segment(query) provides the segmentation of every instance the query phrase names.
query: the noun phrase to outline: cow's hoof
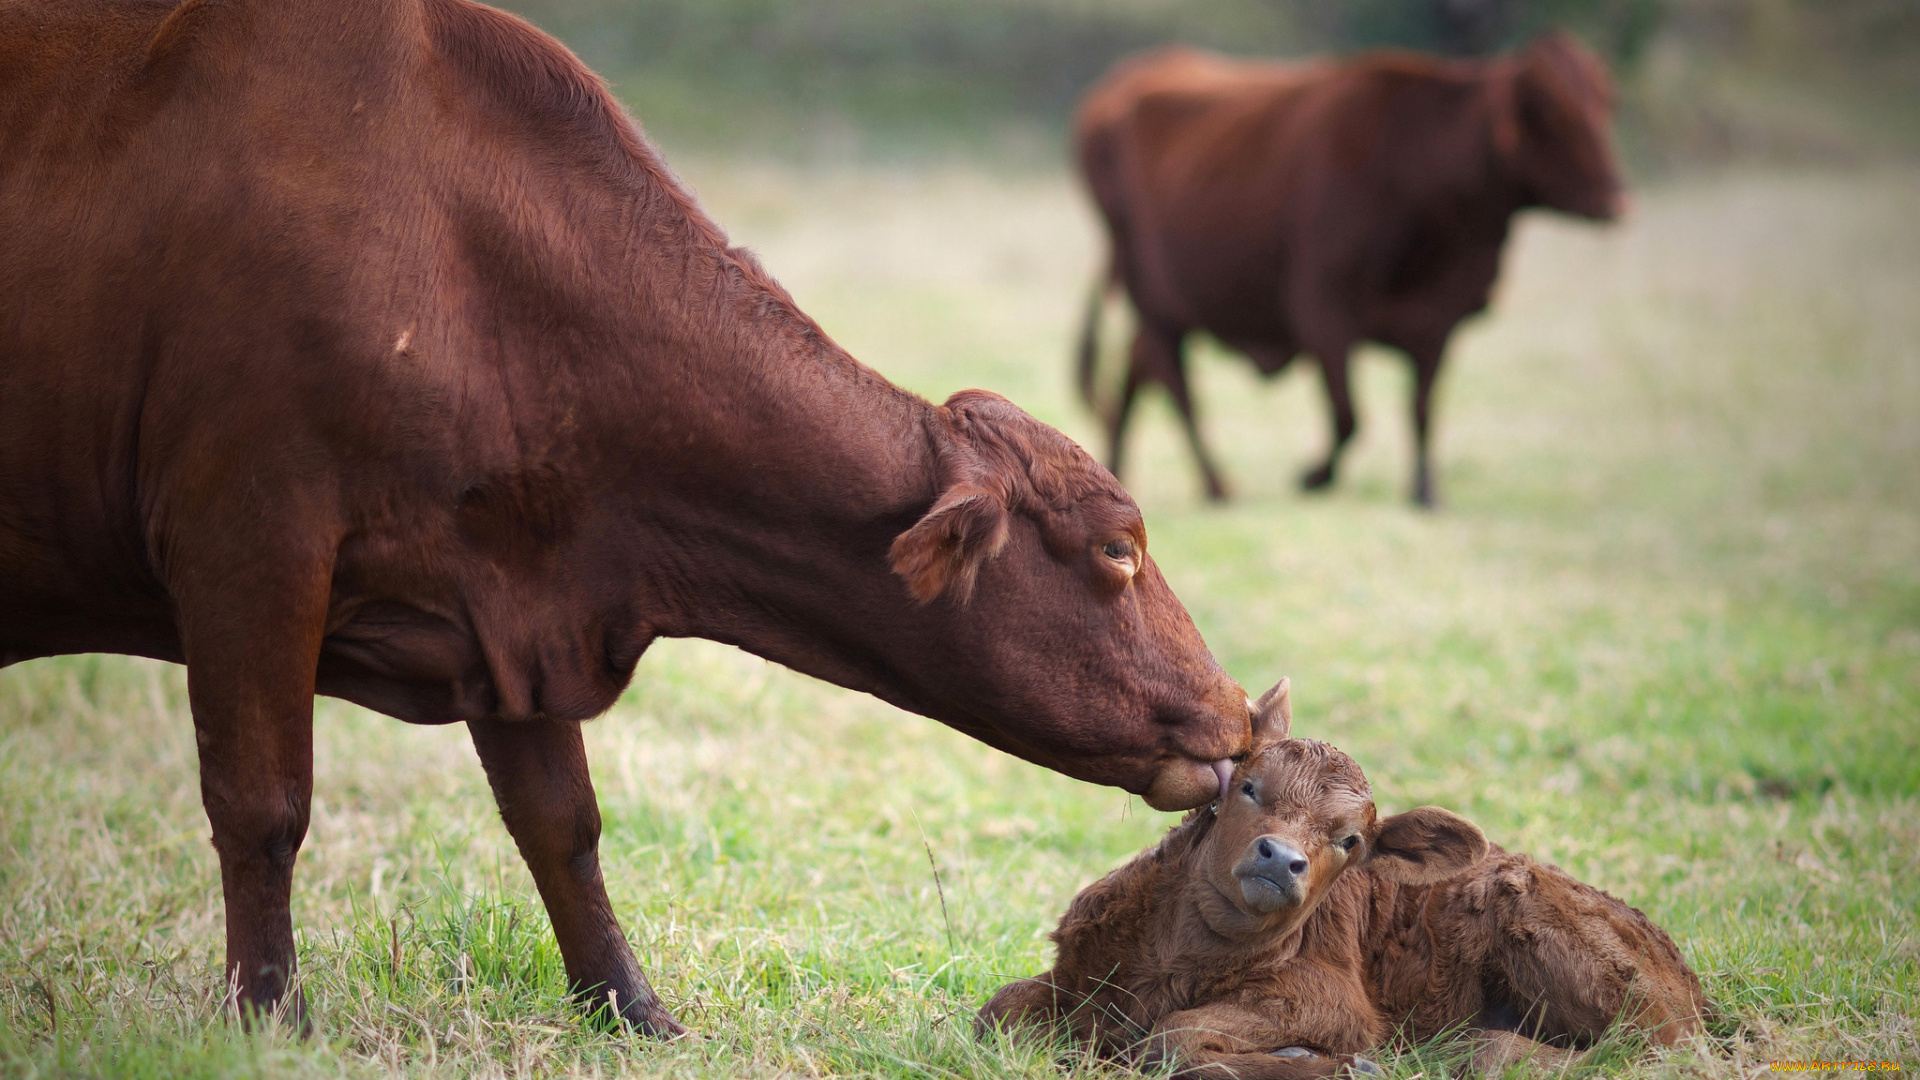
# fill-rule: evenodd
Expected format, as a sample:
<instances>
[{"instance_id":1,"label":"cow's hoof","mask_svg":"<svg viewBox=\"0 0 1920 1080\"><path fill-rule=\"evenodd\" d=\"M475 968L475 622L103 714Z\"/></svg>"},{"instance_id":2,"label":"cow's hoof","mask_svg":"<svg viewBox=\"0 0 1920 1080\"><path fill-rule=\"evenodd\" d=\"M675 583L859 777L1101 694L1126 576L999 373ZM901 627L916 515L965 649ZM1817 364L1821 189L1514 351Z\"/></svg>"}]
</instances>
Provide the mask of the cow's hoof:
<instances>
[{"instance_id":1,"label":"cow's hoof","mask_svg":"<svg viewBox=\"0 0 1920 1080\"><path fill-rule=\"evenodd\" d=\"M277 1001L270 999L263 1002L248 1000L233 1002L235 1012L243 1029L248 1031L280 1029L304 1038L315 1035L315 1026L302 992L292 989Z\"/></svg>"},{"instance_id":2,"label":"cow's hoof","mask_svg":"<svg viewBox=\"0 0 1920 1080\"><path fill-rule=\"evenodd\" d=\"M665 1041L679 1038L688 1034L688 1030L663 1008L657 1007L646 1010L631 1010L621 1018L629 1028L643 1037Z\"/></svg>"},{"instance_id":3,"label":"cow's hoof","mask_svg":"<svg viewBox=\"0 0 1920 1080\"><path fill-rule=\"evenodd\" d=\"M626 1033L650 1039L671 1040L688 1034L688 1029L679 1023L656 999L650 1000L620 1002L616 996L610 994L608 1000L586 1001L586 1022L589 1027L600 1031ZM617 1005L617 1009L608 1006Z\"/></svg>"},{"instance_id":4,"label":"cow's hoof","mask_svg":"<svg viewBox=\"0 0 1920 1080\"><path fill-rule=\"evenodd\" d=\"M1436 507L1437 501L1432 475L1433 471L1430 465L1423 461L1416 464L1412 482L1411 499L1417 506L1430 511Z\"/></svg>"},{"instance_id":5,"label":"cow's hoof","mask_svg":"<svg viewBox=\"0 0 1920 1080\"><path fill-rule=\"evenodd\" d=\"M1368 1059L1355 1055L1348 1064L1347 1070L1350 1075L1357 1077L1382 1077L1386 1074L1379 1066Z\"/></svg>"},{"instance_id":6,"label":"cow's hoof","mask_svg":"<svg viewBox=\"0 0 1920 1080\"><path fill-rule=\"evenodd\" d=\"M1271 1052L1270 1056L1283 1059L1295 1059L1315 1057L1314 1052L1304 1047L1296 1046L1291 1046Z\"/></svg>"},{"instance_id":7,"label":"cow's hoof","mask_svg":"<svg viewBox=\"0 0 1920 1080\"><path fill-rule=\"evenodd\" d=\"M1303 490L1312 491L1324 490L1332 484L1335 476L1334 467L1330 464L1324 464L1308 471L1301 476L1300 483Z\"/></svg>"}]
</instances>

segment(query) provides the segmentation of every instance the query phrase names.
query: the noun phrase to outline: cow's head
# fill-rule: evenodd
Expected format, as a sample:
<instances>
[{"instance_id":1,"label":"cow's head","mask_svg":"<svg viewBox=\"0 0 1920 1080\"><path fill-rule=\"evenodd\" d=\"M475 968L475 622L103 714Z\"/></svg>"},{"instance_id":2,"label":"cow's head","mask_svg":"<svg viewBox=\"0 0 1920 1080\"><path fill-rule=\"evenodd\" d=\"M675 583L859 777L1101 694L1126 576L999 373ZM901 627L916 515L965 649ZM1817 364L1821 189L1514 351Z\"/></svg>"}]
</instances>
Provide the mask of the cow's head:
<instances>
[{"instance_id":1,"label":"cow's head","mask_svg":"<svg viewBox=\"0 0 1920 1080\"><path fill-rule=\"evenodd\" d=\"M940 412L936 440L940 490L931 509L891 544L891 563L938 637L939 654L918 661L916 707L988 743L1076 778L1126 788L1159 809L1187 809L1216 798L1231 765L1249 746L1248 702L1244 691L1221 670L1149 555L1141 513L1115 479L1071 441L993 393L957 393Z\"/></svg>"},{"instance_id":2,"label":"cow's head","mask_svg":"<svg viewBox=\"0 0 1920 1080\"><path fill-rule=\"evenodd\" d=\"M1518 56L1509 72L1496 126L1496 140L1511 163L1531 203L1598 220L1612 220L1625 208L1624 187L1611 141L1611 119L1615 98L1614 85L1602 61L1566 34L1555 30L1537 40Z\"/></svg>"},{"instance_id":3,"label":"cow's head","mask_svg":"<svg viewBox=\"0 0 1920 1080\"><path fill-rule=\"evenodd\" d=\"M1217 818L1204 840L1201 868L1230 918L1209 921L1234 924L1248 933L1286 934L1300 925L1344 871L1364 865L1377 875L1406 884L1431 883L1458 874L1480 862L1487 854L1488 844L1478 827L1449 811L1426 806L1378 820L1368 784L1358 765L1348 755L1321 741L1291 738L1287 680L1282 680L1254 706L1254 750L1236 769L1215 811Z\"/></svg>"}]
</instances>

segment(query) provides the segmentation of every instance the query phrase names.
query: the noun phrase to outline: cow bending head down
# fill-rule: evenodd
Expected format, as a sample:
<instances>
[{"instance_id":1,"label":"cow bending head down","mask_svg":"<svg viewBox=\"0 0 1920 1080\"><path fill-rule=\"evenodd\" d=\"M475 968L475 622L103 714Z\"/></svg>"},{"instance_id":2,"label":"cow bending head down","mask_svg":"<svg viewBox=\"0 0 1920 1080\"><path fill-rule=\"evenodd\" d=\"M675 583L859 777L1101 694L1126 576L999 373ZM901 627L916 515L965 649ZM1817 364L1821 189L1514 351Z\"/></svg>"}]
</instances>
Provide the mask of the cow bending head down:
<instances>
[{"instance_id":1,"label":"cow bending head down","mask_svg":"<svg viewBox=\"0 0 1920 1080\"><path fill-rule=\"evenodd\" d=\"M600 822L579 725L613 705L653 640L702 636L894 703L1069 776L1132 790L1163 810L1203 804L1250 739L1246 695L1217 665L1149 556L1138 509L1107 473L1056 432L991 394L965 393L938 407L891 384L840 349L745 252L731 248L595 77L561 46L520 20L467 0L299 0L89 4L23 0L0 6L0 551L0 665L57 653L120 652L186 663L205 807L219 855L227 918L227 975L247 1011L283 1004L295 966L290 889L309 818L313 695L331 694L418 724L466 723L507 825L540 888L575 992L646 1032L680 1030L647 984L615 919L596 861Z\"/></svg>"},{"instance_id":2,"label":"cow bending head down","mask_svg":"<svg viewBox=\"0 0 1920 1080\"><path fill-rule=\"evenodd\" d=\"M945 693L965 702L970 715L949 720L990 743L1080 778L1130 788L1157 808L1184 808L1213 798L1236 745L1212 718L1235 715L1237 685L1192 666L1212 662L1150 556L1140 510L1115 480L1075 444L996 395L972 390L953 396L942 411L946 439L937 455L941 491L929 512L890 545L890 563L931 617L953 625L933 666ZM1049 666L1045 681L1019 676L1041 655L1060 647L1063 631L1079 654L1074 664Z\"/></svg>"},{"instance_id":3,"label":"cow bending head down","mask_svg":"<svg viewBox=\"0 0 1920 1080\"><path fill-rule=\"evenodd\" d=\"M1353 759L1323 742L1292 738L1285 680L1255 708L1255 744L1215 808L1194 811L1159 844L1077 895L1053 936L1059 954L1051 972L1004 986L980 1012L979 1027L1036 1027L1057 1030L1110 1056L1173 1069L1175 1076L1299 1079L1373 1070L1360 1056L1397 1030L1416 1040L1468 1028L1478 1065L1491 1070L1522 1057L1561 1064L1620 1019L1667 1045L1698 1031L1710 1009L1697 979L1666 934L1635 909L1550 867L1490 845L1473 823L1433 806L1378 819L1367 782Z\"/></svg>"}]
</instances>

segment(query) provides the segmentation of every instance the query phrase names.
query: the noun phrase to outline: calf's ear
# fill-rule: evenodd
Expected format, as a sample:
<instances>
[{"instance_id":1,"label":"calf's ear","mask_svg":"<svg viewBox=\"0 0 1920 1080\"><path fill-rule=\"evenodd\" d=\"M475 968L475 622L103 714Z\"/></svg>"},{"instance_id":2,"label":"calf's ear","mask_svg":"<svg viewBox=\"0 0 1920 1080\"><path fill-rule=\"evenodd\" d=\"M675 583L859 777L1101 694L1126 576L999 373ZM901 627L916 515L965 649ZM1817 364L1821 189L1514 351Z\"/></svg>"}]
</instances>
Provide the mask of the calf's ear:
<instances>
[{"instance_id":1,"label":"calf's ear","mask_svg":"<svg viewBox=\"0 0 1920 1080\"><path fill-rule=\"evenodd\" d=\"M1460 874L1481 862L1489 852L1488 842L1479 828L1471 822L1447 810L1427 805L1381 820L1371 844L1367 867L1382 878L1408 885L1430 884Z\"/></svg>"},{"instance_id":2,"label":"calf's ear","mask_svg":"<svg viewBox=\"0 0 1920 1080\"><path fill-rule=\"evenodd\" d=\"M1254 744L1260 748L1289 738L1291 720L1290 697L1290 680L1283 677L1250 706Z\"/></svg>"},{"instance_id":3,"label":"calf's ear","mask_svg":"<svg viewBox=\"0 0 1920 1080\"><path fill-rule=\"evenodd\" d=\"M982 486L963 481L948 489L920 521L896 538L889 551L891 566L906 582L914 598L924 605L951 589L956 601L963 604L969 600L981 565L999 553L1007 541L1010 527L1008 510L1000 498Z\"/></svg>"}]
</instances>

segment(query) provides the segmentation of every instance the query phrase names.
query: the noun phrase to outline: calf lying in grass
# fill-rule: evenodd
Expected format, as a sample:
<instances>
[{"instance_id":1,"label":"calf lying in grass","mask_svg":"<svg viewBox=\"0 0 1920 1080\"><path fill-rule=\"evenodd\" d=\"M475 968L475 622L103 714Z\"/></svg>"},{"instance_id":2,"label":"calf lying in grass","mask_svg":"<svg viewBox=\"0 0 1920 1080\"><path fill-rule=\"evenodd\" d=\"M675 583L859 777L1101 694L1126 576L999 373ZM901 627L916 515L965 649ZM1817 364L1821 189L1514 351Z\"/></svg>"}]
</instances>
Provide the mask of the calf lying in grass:
<instances>
[{"instance_id":1,"label":"calf lying in grass","mask_svg":"<svg viewBox=\"0 0 1920 1080\"><path fill-rule=\"evenodd\" d=\"M1621 1019L1669 1045L1698 1030L1708 1006L1698 980L1667 935L1635 909L1550 867L1490 845L1475 825L1445 810L1426 806L1377 821L1367 782L1353 759L1323 742L1293 738L1284 679L1256 706L1254 750L1236 769L1216 808L1195 810L1156 846L1077 895L1053 936L1059 955L1051 972L1004 986L980 1012L979 1027L1046 1027L1062 1031L1105 1055L1194 1077L1301 1078L1378 1070L1359 1056L1396 1031L1416 1041L1461 1028L1472 1033L1476 1066L1492 1069L1523 1057L1560 1064Z\"/></svg>"}]
</instances>

